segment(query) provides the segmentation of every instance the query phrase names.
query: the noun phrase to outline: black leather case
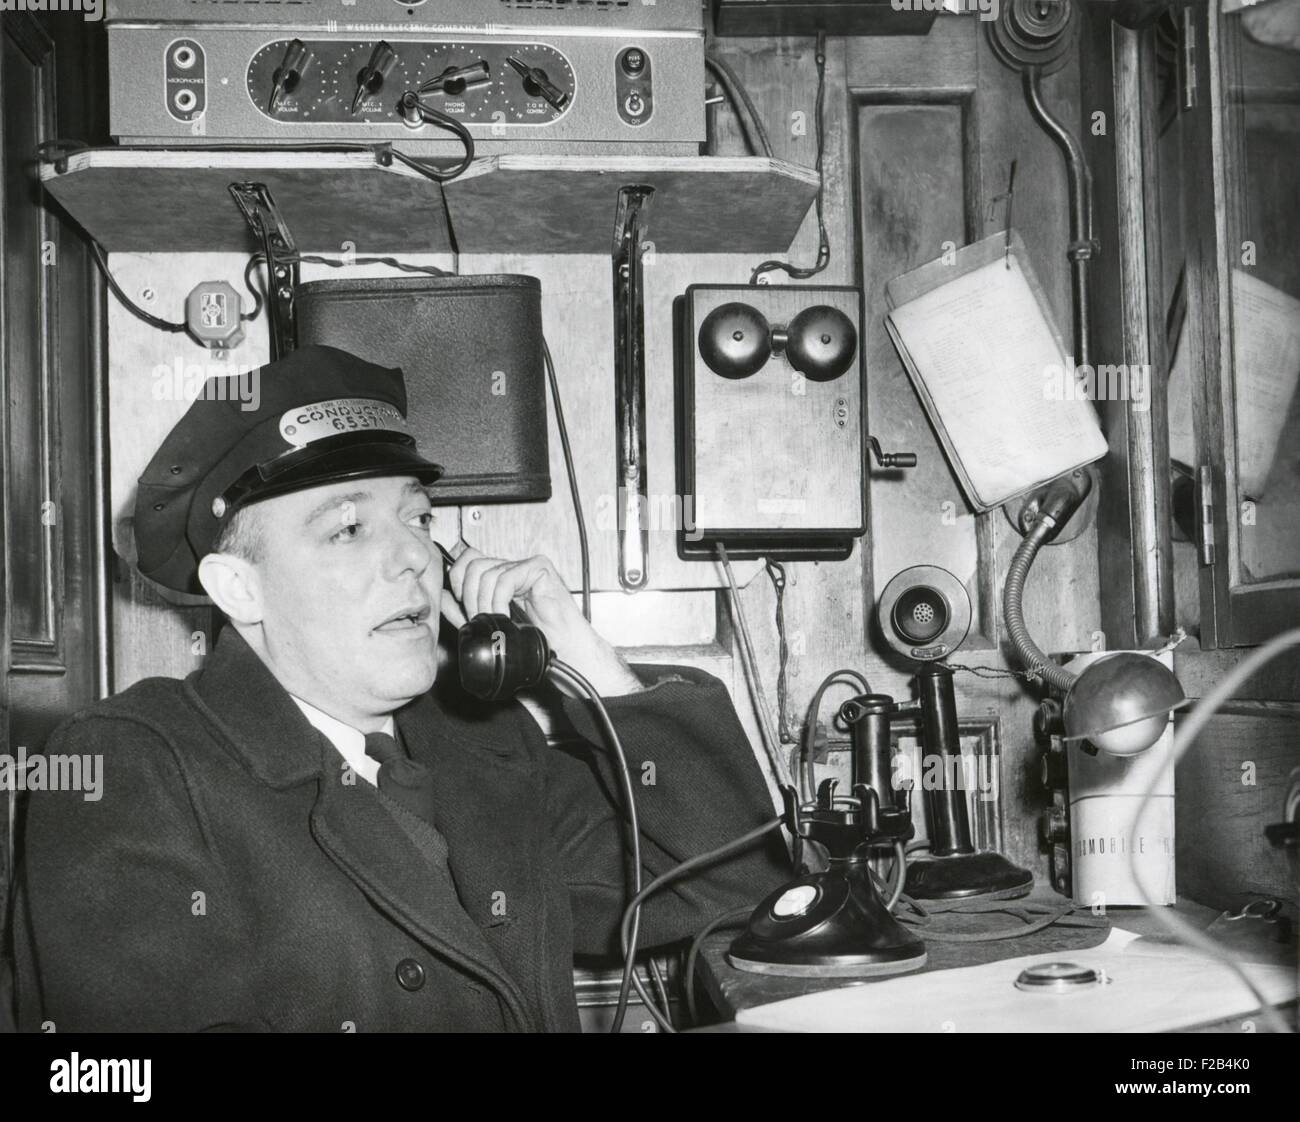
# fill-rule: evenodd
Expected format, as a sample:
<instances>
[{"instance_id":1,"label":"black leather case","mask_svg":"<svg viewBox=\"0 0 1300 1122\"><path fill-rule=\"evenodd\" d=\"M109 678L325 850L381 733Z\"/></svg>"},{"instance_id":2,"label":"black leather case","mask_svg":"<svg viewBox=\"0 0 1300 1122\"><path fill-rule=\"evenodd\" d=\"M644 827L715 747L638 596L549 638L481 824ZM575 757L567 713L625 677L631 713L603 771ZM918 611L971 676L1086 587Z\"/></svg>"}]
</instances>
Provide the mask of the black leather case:
<instances>
[{"instance_id":1,"label":"black leather case","mask_svg":"<svg viewBox=\"0 0 1300 1122\"><path fill-rule=\"evenodd\" d=\"M448 504L499 501L541 501L551 497L539 280L522 274L472 276L330 280L302 283L297 292L298 345L325 344L348 350L367 360L404 370L408 397L408 424L422 452L447 470L432 492Z\"/></svg>"}]
</instances>

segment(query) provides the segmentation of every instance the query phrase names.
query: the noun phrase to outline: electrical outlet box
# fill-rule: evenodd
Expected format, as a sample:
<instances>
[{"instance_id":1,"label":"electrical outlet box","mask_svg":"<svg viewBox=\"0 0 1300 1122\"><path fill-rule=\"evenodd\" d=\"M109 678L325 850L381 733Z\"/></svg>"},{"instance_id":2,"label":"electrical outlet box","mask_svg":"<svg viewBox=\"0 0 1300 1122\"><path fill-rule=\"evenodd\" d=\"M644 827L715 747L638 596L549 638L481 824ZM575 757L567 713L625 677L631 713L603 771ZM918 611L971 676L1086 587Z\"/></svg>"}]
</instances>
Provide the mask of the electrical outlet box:
<instances>
[{"instance_id":1,"label":"electrical outlet box","mask_svg":"<svg viewBox=\"0 0 1300 1122\"><path fill-rule=\"evenodd\" d=\"M243 338L242 301L239 292L226 281L205 281L195 286L187 296L185 305L187 331L196 342L212 349L231 349L239 345Z\"/></svg>"}]
</instances>

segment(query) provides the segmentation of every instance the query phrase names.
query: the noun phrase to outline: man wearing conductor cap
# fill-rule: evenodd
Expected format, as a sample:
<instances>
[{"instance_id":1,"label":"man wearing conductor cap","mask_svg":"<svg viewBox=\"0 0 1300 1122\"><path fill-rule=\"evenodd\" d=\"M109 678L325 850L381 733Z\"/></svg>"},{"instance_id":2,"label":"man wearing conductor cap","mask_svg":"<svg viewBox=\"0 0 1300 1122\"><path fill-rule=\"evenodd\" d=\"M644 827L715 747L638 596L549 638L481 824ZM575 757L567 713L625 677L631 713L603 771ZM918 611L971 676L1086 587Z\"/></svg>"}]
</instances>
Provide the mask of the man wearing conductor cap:
<instances>
[{"instance_id":1,"label":"man wearing conductor cap","mask_svg":"<svg viewBox=\"0 0 1300 1122\"><path fill-rule=\"evenodd\" d=\"M586 622L548 558L501 561L464 548L450 565L429 534L445 449L419 449L407 431L404 377L334 348L310 346L260 368L258 408L200 397L172 430L139 479L135 522L140 572L170 590L206 593L228 621L204 666L184 680L149 678L79 714L54 733L46 752L103 754L102 797L50 791L29 793L14 931L19 1027L65 1031L297 1031L576 1030L573 955L614 953L625 894L626 840L614 766L587 702L562 699L572 738L551 746L522 705L472 703L439 658L438 623L521 607L557 653L604 694L635 777L652 761L655 783L637 786L646 877L743 834L773 816L767 790L721 682L690 668L629 667ZM642 914L642 946L686 938L719 912L756 902L789 873L778 835L653 897Z\"/></svg>"}]
</instances>

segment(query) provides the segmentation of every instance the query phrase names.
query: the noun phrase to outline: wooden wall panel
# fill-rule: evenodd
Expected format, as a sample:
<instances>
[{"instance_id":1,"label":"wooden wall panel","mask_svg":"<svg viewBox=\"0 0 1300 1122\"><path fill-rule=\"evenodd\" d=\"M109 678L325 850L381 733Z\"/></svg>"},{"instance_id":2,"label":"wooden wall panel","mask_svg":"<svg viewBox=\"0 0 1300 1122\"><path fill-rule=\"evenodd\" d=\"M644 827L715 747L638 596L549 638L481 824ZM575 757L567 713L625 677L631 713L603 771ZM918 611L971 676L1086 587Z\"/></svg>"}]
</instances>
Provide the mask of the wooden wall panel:
<instances>
[{"instance_id":1,"label":"wooden wall panel","mask_svg":"<svg viewBox=\"0 0 1300 1122\"><path fill-rule=\"evenodd\" d=\"M1256 897L1272 895L1294 903L1297 886L1284 850L1270 846L1263 834L1264 826L1282 821L1284 796L1290 771L1300 766L1300 739L1297 735L1295 702L1287 714L1269 716L1267 703L1260 703L1258 716L1240 712L1214 717L1178 765L1176 776L1176 872L1179 894L1216 907L1235 910Z\"/></svg>"},{"instance_id":2,"label":"wooden wall panel","mask_svg":"<svg viewBox=\"0 0 1300 1122\"><path fill-rule=\"evenodd\" d=\"M864 100L857 108L862 281L869 315L864 330L869 378L868 415L872 431L887 451L906 450L918 455L915 469L873 472L871 489L872 577L877 592L900 570L922 562L949 568L978 598L977 518L966 503L934 431L923 412L884 325L885 285L891 278L968 242L965 145L968 132L969 97L961 91L943 92L944 101L929 101L924 90L913 101L901 104L883 100ZM972 639L972 645L990 646L987 632ZM858 95L862 98L896 96L893 91Z\"/></svg>"}]
</instances>

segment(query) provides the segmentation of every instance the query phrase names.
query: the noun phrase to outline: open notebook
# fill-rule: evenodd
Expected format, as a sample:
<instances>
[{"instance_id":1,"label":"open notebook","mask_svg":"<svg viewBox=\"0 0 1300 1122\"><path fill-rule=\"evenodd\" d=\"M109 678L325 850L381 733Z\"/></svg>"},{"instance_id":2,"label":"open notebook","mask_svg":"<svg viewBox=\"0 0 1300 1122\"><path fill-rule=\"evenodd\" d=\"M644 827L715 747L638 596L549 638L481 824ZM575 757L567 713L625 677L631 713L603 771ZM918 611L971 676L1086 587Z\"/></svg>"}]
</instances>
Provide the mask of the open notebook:
<instances>
[{"instance_id":1,"label":"open notebook","mask_svg":"<svg viewBox=\"0 0 1300 1122\"><path fill-rule=\"evenodd\" d=\"M1085 385L1081 389L1073 362L1062 342L1018 235L1000 232L894 279L886 287L886 326L969 502L979 513L994 508L1058 476L1101 458L1108 449Z\"/></svg>"}]
</instances>

